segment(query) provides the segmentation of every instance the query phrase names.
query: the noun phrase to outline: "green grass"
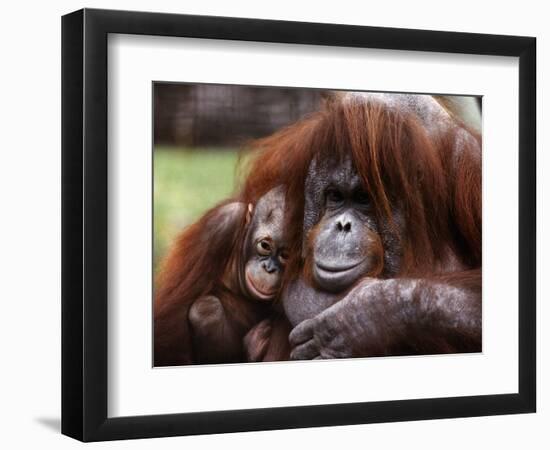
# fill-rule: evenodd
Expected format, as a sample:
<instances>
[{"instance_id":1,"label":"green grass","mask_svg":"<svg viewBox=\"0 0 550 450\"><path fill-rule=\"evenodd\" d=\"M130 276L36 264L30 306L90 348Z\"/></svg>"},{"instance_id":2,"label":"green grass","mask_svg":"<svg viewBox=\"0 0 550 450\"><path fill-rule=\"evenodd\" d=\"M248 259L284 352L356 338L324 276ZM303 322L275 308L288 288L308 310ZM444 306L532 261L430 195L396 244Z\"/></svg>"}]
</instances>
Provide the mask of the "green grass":
<instances>
[{"instance_id":1,"label":"green grass","mask_svg":"<svg viewBox=\"0 0 550 450\"><path fill-rule=\"evenodd\" d=\"M166 252L176 235L183 229L195 221L207 210L233 193L235 185L235 169L238 157L237 151L229 150L178 148L157 147L154 152L154 255L155 271L159 261Z\"/></svg>"}]
</instances>

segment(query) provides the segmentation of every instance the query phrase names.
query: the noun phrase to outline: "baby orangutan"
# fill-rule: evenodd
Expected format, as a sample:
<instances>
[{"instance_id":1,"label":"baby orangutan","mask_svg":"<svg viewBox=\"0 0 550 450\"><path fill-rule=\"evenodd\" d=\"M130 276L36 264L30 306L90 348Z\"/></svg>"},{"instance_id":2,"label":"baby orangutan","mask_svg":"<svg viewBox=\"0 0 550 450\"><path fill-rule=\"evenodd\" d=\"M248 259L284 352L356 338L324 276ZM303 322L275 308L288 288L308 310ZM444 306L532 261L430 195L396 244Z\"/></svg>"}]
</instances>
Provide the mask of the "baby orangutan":
<instances>
[{"instance_id":1,"label":"baby orangutan","mask_svg":"<svg viewBox=\"0 0 550 450\"><path fill-rule=\"evenodd\" d=\"M283 187L279 185L260 198L255 207L251 204L231 203L225 206L236 210L246 208L244 230L236 244L220 281L211 292L196 299L190 307L188 316L195 362L202 363L237 362L247 360L260 360L264 358L272 339L271 330L275 315L272 304L279 291L285 263L288 257L283 238L285 200ZM262 323L254 331L253 346L248 345L249 339L244 343L245 335L256 325ZM288 329L281 338L281 345L287 343ZM221 220L228 220L227 216Z\"/></svg>"}]
</instances>

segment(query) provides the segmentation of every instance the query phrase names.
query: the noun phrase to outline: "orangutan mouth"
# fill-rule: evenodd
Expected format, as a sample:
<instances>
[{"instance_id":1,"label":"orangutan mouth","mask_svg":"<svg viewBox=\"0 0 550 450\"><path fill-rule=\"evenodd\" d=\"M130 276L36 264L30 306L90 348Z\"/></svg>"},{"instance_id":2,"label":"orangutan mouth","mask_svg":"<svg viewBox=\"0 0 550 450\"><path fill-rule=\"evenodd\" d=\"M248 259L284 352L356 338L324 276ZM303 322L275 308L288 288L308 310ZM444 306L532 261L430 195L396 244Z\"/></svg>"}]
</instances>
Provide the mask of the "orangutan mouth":
<instances>
[{"instance_id":1,"label":"orangutan mouth","mask_svg":"<svg viewBox=\"0 0 550 450\"><path fill-rule=\"evenodd\" d=\"M251 290L254 295L263 300L270 300L274 297L276 293L276 289L273 290L269 292L266 292L258 288L254 283L251 277L247 274L246 276L246 280L248 288Z\"/></svg>"}]
</instances>

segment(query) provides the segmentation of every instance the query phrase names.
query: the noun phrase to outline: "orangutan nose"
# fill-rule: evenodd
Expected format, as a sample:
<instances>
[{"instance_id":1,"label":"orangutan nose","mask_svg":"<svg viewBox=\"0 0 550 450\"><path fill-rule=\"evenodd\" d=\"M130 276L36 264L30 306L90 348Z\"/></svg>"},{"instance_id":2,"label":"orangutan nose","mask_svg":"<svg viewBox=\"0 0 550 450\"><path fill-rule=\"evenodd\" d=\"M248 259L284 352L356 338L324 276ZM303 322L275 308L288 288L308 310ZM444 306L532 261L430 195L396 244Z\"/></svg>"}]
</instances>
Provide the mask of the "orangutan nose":
<instances>
[{"instance_id":1,"label":"orangutan nose","mask_svg":"<svg viewBox=\"0 0 550 450\"><path fill-rule=\"evenodd\" d=\"M263 263L262 265L264 269L267 273L271 274L277 271L278 269L271 259L269 259L269 260Z\"/></svg>"},{"instance_id":2,"label":"orangutan nose","mask_svg":"<svg viewBox=\"0 0 550 450\"><path fill-rule=\"evenodd\" d=\"M344 217L338 219L336 225L337 231L347 233L351 231L351 227L352 227L351 221L348 217L344 216Z\"/></svg>"}]
</instances>

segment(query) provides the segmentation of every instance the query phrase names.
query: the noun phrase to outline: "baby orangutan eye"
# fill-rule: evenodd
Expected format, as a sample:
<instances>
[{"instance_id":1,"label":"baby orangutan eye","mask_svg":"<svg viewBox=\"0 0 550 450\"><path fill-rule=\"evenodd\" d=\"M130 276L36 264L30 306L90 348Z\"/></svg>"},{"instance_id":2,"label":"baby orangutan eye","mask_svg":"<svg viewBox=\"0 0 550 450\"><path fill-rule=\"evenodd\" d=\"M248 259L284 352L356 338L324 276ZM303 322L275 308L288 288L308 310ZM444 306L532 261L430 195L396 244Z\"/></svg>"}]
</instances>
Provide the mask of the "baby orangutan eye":
<instances>
[{"instance_id":1,"label":"baby orangutan eye","mask_svg":"<svg viewBox=\"0 0 550 450\"><path fill-rule=\"evenodd\" d=\"M289 256L288 252L284 251L282 251L279 255L279 260L282 265L285 265L287 262Z\"/></svg>"},{"instance_id":2,"label":"baby orangutan eye","mask_svg":"<svg viewBox=\"0 0 550 450\"><path fill-rule=\"evenodd\" d=\"M272 249L271 245L268 240L263 239L265 240L260 240L257 244L256 248L259 255L263 256L267 256L271 254Z\"/></svg>"}]
</instances>

